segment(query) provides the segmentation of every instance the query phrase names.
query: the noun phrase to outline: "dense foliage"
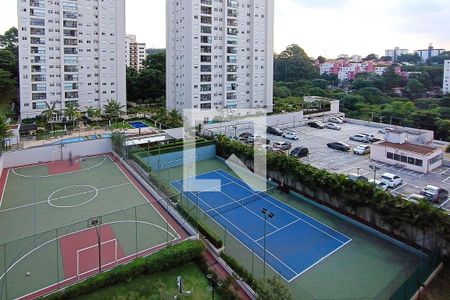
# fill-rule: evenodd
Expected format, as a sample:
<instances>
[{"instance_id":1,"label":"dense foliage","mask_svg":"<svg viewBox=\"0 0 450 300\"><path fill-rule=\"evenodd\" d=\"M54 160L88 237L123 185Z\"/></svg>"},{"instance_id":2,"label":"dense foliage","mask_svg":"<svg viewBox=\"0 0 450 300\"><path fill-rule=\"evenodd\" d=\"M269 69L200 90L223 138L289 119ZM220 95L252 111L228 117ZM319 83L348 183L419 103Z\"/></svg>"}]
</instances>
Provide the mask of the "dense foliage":
<instances>
[{"instance_id":1,"label":"dense foliage","mask_svg":"<svg viewBox=\"0 0 450 300\"><path fill-rule=\"evenodd\" d=\"M18 102L18 95L17 91L19 82L18 81L18 36L17 29L13 27L0 36L0 113L9 116L15 114L12 110L12 104Z\"/></svg>"},{"instance_id":2,"label":"dense foliage","mask_svg":"<svg viewBox=\"0 0 450 300\"><path fill-rule=\"evenodd\" d=\"M204 244L200 241L193 241L189 240L166 248L150 256L138 258L127 265L121 265L115 268L110 271L99 274L84 281L69 287L66 289L46 297L46 299L51 300L72 299L82 295L88 294L104 287L131 280L139 276L154 273L172 267L184 264L195 259L199 258L204 250Z\"/></svg>"},{"instance_id":3,"label":"dense foliage","mask_svg":"<svg viewBox=\"0 0 450 300\"><path fill-rule=\"evenodd\" d=\"M374 227L388 230L395 235L401 235L411 243L417 243L416 238L417 230L424 232L429 231L440 236L443 240L450 241L450 217L443 211L425 201L415 203L408 201L403 198L381 190L369 183L360 181L356 182L349 180L345 175L332 173L301 162L298 159L277 153L267 153L267 160L268 171L272 178L283 183L291 189L319 202L345 213L358 218L365 218L364 212L369 209L371 217L364 221ZM231 140L224 136L219 136L217 143L218 155L226 159L233 153L244 161L251 167L253 160L253 147ZM404 228L408 226L415 229L413 234ZM441 245L429 245L435 247Z\"/></svg>"}]
</instances>

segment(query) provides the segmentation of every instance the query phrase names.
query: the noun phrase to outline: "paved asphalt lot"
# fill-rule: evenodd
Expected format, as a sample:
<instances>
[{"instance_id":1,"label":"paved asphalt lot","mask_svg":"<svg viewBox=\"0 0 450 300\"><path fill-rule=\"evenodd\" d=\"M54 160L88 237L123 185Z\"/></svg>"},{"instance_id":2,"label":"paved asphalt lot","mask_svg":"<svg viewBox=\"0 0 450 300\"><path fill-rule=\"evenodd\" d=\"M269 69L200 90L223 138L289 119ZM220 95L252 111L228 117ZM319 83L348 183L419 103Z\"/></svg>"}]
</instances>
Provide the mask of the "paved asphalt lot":
<instances>
[{"instance_id":1,"label":"paved asphalt lot","mask_svg":"<svg viewBox=\"0 0 450 300\"><path fill-rule=\"evenodd\" d=\"M272 143L275 141L288 141L292 143L293 147L302 146L309 148L310 156L302 159L305 163L309 163L317 167L328 170L333 172L345 174L354 173L366 176L370 179L374 176L373 172L368 166L373 163L382 169L376 173L377 180L384 172L393 173L403 178L403 184L395 189L391 190L392 193L407 196L411 194L419 194L423 187L427 185L435 185L450 190L450 167L442 167L428 174L419 173L383 163L370 160L370 155L360 156L356 155L351 152L347 153L331 149L326 146L327 143L337 141L345 142L353 148L363 143L348 140L352 134L365 133L372 134L379 138L384 139L384 135L379 133L377 128L347 123L339 125L343 128L339 131L328 129L317 129L304 126L286 129L297 132L299 139L298 141L291 141L279 136L267 134ZM450 200L441 205L450 211ZM237 132L239 134L247 131L244 129Z\"/></svg>"}]
</instances>

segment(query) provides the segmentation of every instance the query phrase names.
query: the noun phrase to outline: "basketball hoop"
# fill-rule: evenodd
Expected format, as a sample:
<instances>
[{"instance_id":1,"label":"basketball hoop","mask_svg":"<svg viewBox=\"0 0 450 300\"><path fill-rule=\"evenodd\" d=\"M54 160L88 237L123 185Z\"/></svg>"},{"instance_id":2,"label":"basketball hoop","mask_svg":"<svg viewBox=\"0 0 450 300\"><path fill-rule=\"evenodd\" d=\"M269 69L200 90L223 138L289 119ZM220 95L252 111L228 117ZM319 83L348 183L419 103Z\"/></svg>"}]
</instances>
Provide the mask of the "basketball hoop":
<instances>
[{"instance_id":1,"label":"basketball hoop","mask_svg":"<svg viewBox=\"0 0 450 300\"><path fill-rule=\"evenodd\" d=\"M89 228L96 227L102 224L102 217L100 216L98 217L93 217L89 219L88 219L87 223L87 227Z\"/></svg>"}]
</instances>

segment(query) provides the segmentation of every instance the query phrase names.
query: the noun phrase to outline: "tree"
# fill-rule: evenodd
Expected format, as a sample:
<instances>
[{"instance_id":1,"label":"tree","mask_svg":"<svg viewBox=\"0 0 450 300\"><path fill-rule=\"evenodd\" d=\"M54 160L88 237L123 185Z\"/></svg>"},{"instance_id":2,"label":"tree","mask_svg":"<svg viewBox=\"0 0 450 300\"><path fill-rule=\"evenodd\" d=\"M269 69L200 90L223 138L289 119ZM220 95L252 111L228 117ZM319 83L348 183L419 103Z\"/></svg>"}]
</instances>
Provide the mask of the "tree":
<instances>
[{"instance_id":1,"label":"tree","mask_svg":"<svg viewBox=\"0 0 450 300\"><path fill-rule=\"evenodd\" d=\"M370 54L366 57L361 60L365 61L378 60L379 56L375 54L371 53L373 54Z\"/></svg>"},{"instance_id":2,"label":"tree","mask_svg":"<svg viewBox=\"0 0 450 300\"><path fill-rule=\"evenodd\" d=\"M273 93L275 98L286 98L292 95L288 87L284 85L275 84L274 87Z\"/></svg>"},{"instance_id":3,"label":"tree","mask_svg":"<svg viewBox=\"0 0 450 300\"><path fill-rule=\"evenodd\" d=\"M384 56L380 57L380 60L386 62L394 61L392 60L394 59L390 56Z\"/></svg>"},{"instance_id":4,"label":"tree","mask_svg":"<svg viewBox=\"0 0 450 300\"><path fill-rule=\"evenodd\" d=\"M10 98L12 98L15 94L15 82L11 73L5 70L0 69L0 101L5 102L9 102Z\"/></svg>"},{"instance_id":5,"label":"tree","mask_svg":"<svg viewBox=\"0 0 450 300\"><path fill-rule=\"evenodd\" d=\"M397 73L394 66L388 67L382 76L383 80L383 89L386 93L394 88L402 86L403 80L403 78L399 75Z\"/></svg>"},{"instance_id":6,"label":"tree","mask_svg":"<svg viewBox=\"0 0 450 300\"><path fill-rule=\"evenodd\" d=\"M322 64L326 62L328 60L326 58L322 56L318 56L317 61Z\"/></svg>"},{"instance_id":7,"label":"tree","mask_svg":"<svg viewBox=\"0 0 450 300\"><path fill-rule=\"evenodd\" d=\"M17 28L13 27L8 30L2 35L0 35L0 47L4 49L6 49L17 55L18 55L18 32Z\"/></svg>"},{"instance_id":8,"label":"tree","mask_svg":"<svg viewBox=\"0 0 450 300\"><path fill-rule=\"evenodd\" d=\"M419 80L415 79L410 79L407 84L406 87L406 93L407 93L409 98L412 99L414 99L422 97L425 91L425 89L423 85Z\"/></svg>"},{"instance_id":9,"label":"tree","mask_svg":"<svg viewBox=\"0 0 450 300\"><path fill-rule=\"evenodd\" d=\"M0 138L1 146L0 151L4 149L5 143L5 139L11 136L11 134L6 118L2 115L0 115Z\"/></svg>"},{"instance_id":10,"label":"tree","mask_svg":"<svg viewBox=\"0 0 450 300\"><path fill-rule=\"evenodd\" d=\"M169 111L167 115L167 123L166 125L172 128L178 128L183 126L183 119L181 115L176 109L173 109Z\"/></svg>"},{"instance_id":11,"label":"tree","mask_svg":"<svg viewBox=\"0 0 450 300\"><path fill-rule=\"evenodd\" d=\"M367 103L372 104L380 104L389 102L387 97L382 91L377 88L372 87L368 87L366 88L362 88L356 93L364 97Z\"/></svg>"},{"instance_id":12,"label":"tree","mask_svg":"<svg viewBox=\"0 0 450 300\"><path fill-rule=\"evenodd\" d=\"M297 45L294 44L287 47L284 51L279 54L275 54L275 68L274 73L275 81L291 82L303 79L308 79L319 78L319 73L315 66L313 61L311 60L303 49Z\"/></svg>"},{"instance_id":13,"label":"tree","mask_svg":"<svg viewBox=\"0 0 450 300\"><path fill-rule=\"evenodd\" d=\"M404 63L419 64L417 63L421 62L421 57L417 54L402 54L397 58L397 62Z\"/></svg>"},{"instance_id":14,"label":"tree","mask_svg":"<svg viewBox=\"0 0 450 300\"><path fill-rule=\"evenodd\" d=\"M51 131L53 131L54 116L60 115L61 113L60 111L56 109L56 106L57 102L53 102L51 106L50 105L48 102L44 102L46 103L46 108L43 112L42 110L41 116L45 119L47 123L49 123L51 127Z\"/></svg>"},{"instance_id":15,"label":"tree","mask_svg":"<svg viewBox=\"0 0 450 300\"><path fill-rule=\"evenodd\" d=\"M73 120L72 121L73 126L75 126L75 122L81 118L81 113L77 104L70 103L66 103L65 105L64 114L69 120Z\"/></svg>"},{"instance_id":16,"label":"tree","mask_svg":"<svg viewBox=\"0 0 450 300\"><path fill-rule=\"evenodd\" d=\"M14 53L9 50L5 49L0 49L0 69L3 70L7 71L14 75L14 79L18 77L18 63L17 58Z\"/></svg>"},{"instance_id":17,"label":"tree","mask_svg":"<svg viewBox=\"0 0 450 300\"><path fill-rule=\"evenodd\" d=\"M432 57L428 60L428 64L441 65L443 65L445 61L446 60L450 60L450 51L446 51L437 56Z\"/></svg>"},{"instance_id":18,"label":"tree","mask_svg":"<svg viewBox=\"0 0 450 300\"><path fill-rule=\"evenodd\" d=\"M277 300L281 299L286 300L292 300L292 296L289 290L283 282L277 277L272 277L274 278L263 279L258 282L257 295L257 300Z\"/></svg>"},{"instance_id":19,"label":"tree","mask_svg":"<svg viewBox=\"0 0 450 300\"><path fill-rule=\"evenodd\" d=\"M111 99L109 100L107 100L107 104L104 105L104 110L105 114L110 120L114 118L116 120L116 124L121 113L123 113L123 108L125 108L125 105L121 105L118 101Z\"/></svg>"},{"instance_id":20,"label":"tree","mask_svg":"<svg viewBox=\"0 0 450 300\"><path fill-rule=\"evenodd\" d=\"M165 51L161 51L156 53L150 54L146 57L144 64L148 69L159 70L163 72L165 72L166 68L166 53Z\"/></svg>"}]
</instances>

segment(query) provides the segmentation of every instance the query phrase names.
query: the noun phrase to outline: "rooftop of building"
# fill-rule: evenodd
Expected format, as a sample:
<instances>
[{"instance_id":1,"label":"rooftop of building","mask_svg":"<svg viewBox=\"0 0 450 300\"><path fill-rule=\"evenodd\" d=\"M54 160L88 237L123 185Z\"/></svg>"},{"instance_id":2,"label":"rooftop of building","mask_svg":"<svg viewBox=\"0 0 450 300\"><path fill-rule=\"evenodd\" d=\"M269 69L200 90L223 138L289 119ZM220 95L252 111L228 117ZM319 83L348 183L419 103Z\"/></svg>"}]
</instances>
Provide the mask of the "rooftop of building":
<instances>
[{"instance_id":1,"label":"rooftop of building","mask_svg":"<svg viewBox=\"0 0 450 300\"><path fill-rule=\"evenodd\" d=\"M409 143L405 143L401 144L388 142L383 142L379 144L378 145L389 148L397 149L401 150L415 153L423 155L428 155L433 153L439 150L438 148L433 148L428 146Z\"/></svg>"}]
</instances>

